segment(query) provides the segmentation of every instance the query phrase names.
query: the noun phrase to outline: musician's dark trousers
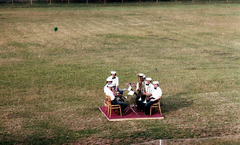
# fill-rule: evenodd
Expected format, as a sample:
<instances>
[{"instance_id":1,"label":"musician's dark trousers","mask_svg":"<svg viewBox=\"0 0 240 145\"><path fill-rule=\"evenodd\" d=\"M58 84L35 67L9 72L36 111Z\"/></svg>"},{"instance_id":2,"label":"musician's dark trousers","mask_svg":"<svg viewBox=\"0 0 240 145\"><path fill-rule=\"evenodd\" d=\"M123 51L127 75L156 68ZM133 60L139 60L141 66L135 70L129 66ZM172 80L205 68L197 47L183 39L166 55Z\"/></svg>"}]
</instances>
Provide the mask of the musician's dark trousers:
<instances>
[{"instance_id":1,"label":"musician's dark trousers","mask_svg":"<svg viewBox=\"0 0 240 145\"><path fill-rule=\"evenodd\" d=\"M124 102L124 99L119 97L119 100L117 101Z\"/></svg>"},{"instance_id":2,"label":"musician's dark trousers","mask_svg":"<svg viewBox=\"0 0 240 145\"><path fill-rule=\"evenodd\" d=\"M127 106L127 104L123 102L120 102L115 99L112 101L111 102L112 105L117 105L118 103L121 107L121 111L123 112Z\"/></svg>"},{"instance_id":3,"label":"musician's dark trousers","mask_svg":"<svg viewBox=\"0 0 240 145\"><path fill-rule=\"evenodd\" d=\"M144 108L144 104L141 102L143 102L145 98L144 94L141 99L143 100L139 101L137 100L140 99L140 95L136 95L135 97L135 101L137 105L137 108L141 110L145 109Z\"/></svg>"},{"instance_id":4,"label":"musician's dark trousers","mask_svg":"<svg viewBox=\"0 0 240 145\"><path fill-rule=\"evenodd\" d=\"M154 101L149 101L152 99L153 99L155 98L151 98L150 100L147 100L147 102L144 107L145 113L145 114L150 115L150 106L153 104L158 102L158 100Z\"/></svg>"},{"instance_id":5,"label":"musician's dark trousers","mask_svg":"<svg viewBox=\"0 0 240 145\"><path fill-rule=\"evenodd\" d=\"M118 88L117 87L117 91L122 95L123 95L123 90ZM114 89L116 89L116 86L113 86Z\"/></svg>"}]
</instances>

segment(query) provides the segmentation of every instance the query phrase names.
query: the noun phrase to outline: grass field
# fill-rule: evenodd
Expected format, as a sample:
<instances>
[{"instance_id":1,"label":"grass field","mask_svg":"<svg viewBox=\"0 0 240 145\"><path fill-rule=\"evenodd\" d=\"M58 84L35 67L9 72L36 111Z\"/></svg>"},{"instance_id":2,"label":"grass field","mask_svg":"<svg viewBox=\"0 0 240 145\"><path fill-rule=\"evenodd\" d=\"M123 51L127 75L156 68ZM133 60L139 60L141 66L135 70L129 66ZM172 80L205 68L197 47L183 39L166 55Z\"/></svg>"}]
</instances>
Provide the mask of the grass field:
<instances>
[{"instance_id":1,"label":"grass field","mask_svg":"<svg viewBox=\"0 0 240 145\"><path fill-rule=\"evenodd\" d=\"M109 5L103 6L91 5L85 6L81 5L72 7L18 8L9 9L4 6L0 10L0 144L67 144L71 143L80 144L138 144L146 142L150 144L157 144L160 138L166 144L240 144L240 94L239 90L240 86L240 4L177 5L149 4L142 5L124 4L120 6ZM110 74L110 70L116 70L120 81L120 88L125 88L124 83L128 82L137 83L137 78L136 74L140 72L160 82L160 86L163 91L163 105L162 110L165 120L128 121L120 122L108 122L100 112L98 107L103 105L104 96L103 91L105 80ZM54 27L58 27L58 31L54 31Z\"/></svg>"}]
</instances>

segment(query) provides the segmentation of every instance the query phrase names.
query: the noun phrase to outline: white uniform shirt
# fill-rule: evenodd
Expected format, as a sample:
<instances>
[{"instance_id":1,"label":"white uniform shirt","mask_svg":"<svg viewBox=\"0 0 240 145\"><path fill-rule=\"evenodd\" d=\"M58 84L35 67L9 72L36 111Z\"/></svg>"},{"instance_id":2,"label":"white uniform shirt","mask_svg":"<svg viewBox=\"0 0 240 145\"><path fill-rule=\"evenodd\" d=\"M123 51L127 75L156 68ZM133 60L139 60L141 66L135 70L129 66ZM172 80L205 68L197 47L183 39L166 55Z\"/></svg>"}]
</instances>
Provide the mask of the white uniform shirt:
<instances>
[{"instance_id":1,"label":"white uniform shirt","mask_svg":"<svg viewBox=\"0 0 240 145\"><path fill-rule=\"evenodd\" d=\"M147 95L150 94L152 94L152 92L154 88L154 86L150 83L149 85L145 84L145 90Z\"/></svg>"},{"instance_id":2,"label":"white uniform shirt","mask_svg":"<svg viewBox=\"0 0 240 145\"><path fill-rule=\"evenodd\" d=\"M104 93L106 93L106 90L110 88L106 87L109 85L107 83L104 87Z\"/></svg>"},{"instance_id":3,"label":"white uniform shirt","mask_svg":"<svg viewBox=\"0 0 240 145\"><path fill-rule=\"evenodd\" d=\"M119 79L116 75L114 79L112 79L112 85L115 86L119 86ZM110 77L112 77L111 75Z\"/></svg>"},{"instance_id":4,"label":"white uniform shirt","mask_svg":"<svg viewBox=\"0 0 240 145\"><path fill-rule=\"evenodd\" d=\"M162 96L162 91L160 87L155 88L157 89L153 89L152 93L152 97L156 99L157 99Z\"/></svg>"},{"instance_id":5,"label":"white uniform shirt","mask_svg":"<svg viewBox=\"0 0 240 145\"><path fill-rule=\"evenodd\" d=\"M110 96L111 97L111 101L112 101L116 98L115 97L112 91L107 87L105 91L107 92L105 92L107 96Z\"/></svg>"}]
</instances>

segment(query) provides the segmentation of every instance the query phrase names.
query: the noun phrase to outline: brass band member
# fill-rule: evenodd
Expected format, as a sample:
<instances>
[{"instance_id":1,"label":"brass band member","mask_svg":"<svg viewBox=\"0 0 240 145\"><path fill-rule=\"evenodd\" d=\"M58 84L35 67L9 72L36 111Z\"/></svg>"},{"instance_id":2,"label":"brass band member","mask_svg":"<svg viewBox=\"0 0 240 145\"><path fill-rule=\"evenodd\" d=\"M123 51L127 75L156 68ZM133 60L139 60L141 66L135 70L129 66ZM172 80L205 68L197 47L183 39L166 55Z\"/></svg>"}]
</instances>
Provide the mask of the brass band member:
<instances>
[{"instance_id":1,"label":"brass band member","mask_svg":"<svg viewBox=\"0 0 240 145\"><path fill-rule=\"evenodd\" d=\"M112 77L112 82L113 88L116 90L114 91L118 91L122 96L123 94L123 89L122 91L119 87L119 79L116 75L116 71L111 71L111 76L109 77Z\"/></svg>"},{"instance_id":2,"label":"brass band member","mask_svg":"<svg viewBox=\"0 0 240 145\"><path fill-rule=\"evenodd\" d=\"M124 111L127 106L127 104L126 103L117 101L115 96L113 92L114 88L113 90L113 85L111 84L109 84L107 85L108 89L106 89L106 95L110 96L111 98L111 104L113 105L117 105L118 103L121 107L122 112L124 113ZM117 110L116 111L119 115L119 110Z\"/></svg>"},{"instance_id":3,"label":"brass band member","mask_svg":"<svg viewBox=\"0 0 240 145\"><path fill-rule=\"evenodd\" d=\"M145 99L141 101L140 108L141 106L141 110L143 110L145 105L147 102L147 98L151 96L152 95L152 91L154 88L155 87L151 84L152 78L151 77L147 77L146 80L145 86L145 90L144 90L143 94L145 98Z\"/></svg>"},{"instance_id":4,"label":"brass band member","mask_svg":"<svg viewBox=\"0 0 240 145\"><path fill-rule=\"evenodd\" d=\"M135 101L138 108L138 109L142 110L140 109L144 109L140 107L141 105L141 101L145 99L145 98L142 93L144 92L145 88L145 75L141 73L137 74L139 78L140 79L142 79L138 81L136 85L136 92L137 92L135 97Z\"/></svg>"},{"instance_id":5,"label":"brass band member","mask_svg":"<svg viewBox=\"0 0 240 145\"><path fill-rule=\"evenodd\" d=\"M142 81L143 86L145 87L145 82L146 84L145 80L146 76L143 74ZM140 91L141 90L141 86L139 89L139 82L137 82L136 89L136 91Z\"/></svg>"},{"instance_id":6,"label":"brass band member","mask_svg":"<svg viewBox=\"0 0 240 145\"><path fill-rule=\"evenodd\" d=\"M145 88L145 92L143 92L143 95L150 96L152 95L152 91L154 87L151 83L152 80L151 77L147 77L146 80Z\"/></svg>"},{"instance_id":7,"label":"brass band member","mask_svg":"<svg viewBox=\"0 0 240 145\"><path fill-rule=\"evenodd\" d=\"M154 88L152 91L152 95L148 98L147 102L144 107L145 113L145 114L149 115L150 113L150 106L153 104L158 102L158 101L162 96L162 91L160 87L159 86L159 82L157 81L155 81L153 82Z\"/></svg>"},{"instance_id":8,"label":"brass band member","mask_svg":"<svg viewBox=\"0 0 240 145\"><path fill-rule=\"evenodd\" d=\"M106 89L108 89L107 85L110 84L112 84L112 77L108 77L106 80L106 85L104 87L104 93L106 93Z\"/></svg>"}]
</instances>

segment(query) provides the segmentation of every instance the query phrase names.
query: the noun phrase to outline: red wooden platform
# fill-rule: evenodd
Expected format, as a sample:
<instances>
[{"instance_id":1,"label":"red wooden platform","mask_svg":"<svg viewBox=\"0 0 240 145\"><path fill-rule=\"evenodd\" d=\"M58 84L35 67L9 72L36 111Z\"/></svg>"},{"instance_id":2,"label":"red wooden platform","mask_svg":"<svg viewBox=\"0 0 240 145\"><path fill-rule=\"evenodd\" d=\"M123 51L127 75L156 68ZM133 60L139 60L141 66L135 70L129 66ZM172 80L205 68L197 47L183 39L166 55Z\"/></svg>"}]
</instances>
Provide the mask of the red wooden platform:
<instances>
[{"instance_id":1,"label":"red wooden platform","mask_svg":"<svg viewBox=\"0 0 240 145\"><path fill-rule=\"evenodd\" d=\"M138 113L138 115L136 114L131 110L130 110L125 114L122 117L113 111L112 112L111 117L110 119L108 115L107 117L107 114L105 110L106 107L104 106L98 108L100 109L100 110L105 116L109 121L118 121L133 120L139 120L154 119L164 119L164 118L160 113L155 110L153 110L153 112L151 116L149 115L144 115L143 112L137 111L137 109L133 109Z\"/></svg>"}]
</instances>

